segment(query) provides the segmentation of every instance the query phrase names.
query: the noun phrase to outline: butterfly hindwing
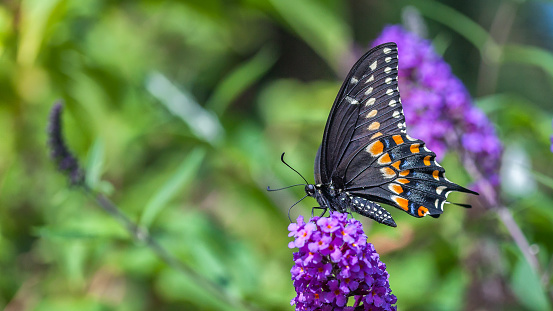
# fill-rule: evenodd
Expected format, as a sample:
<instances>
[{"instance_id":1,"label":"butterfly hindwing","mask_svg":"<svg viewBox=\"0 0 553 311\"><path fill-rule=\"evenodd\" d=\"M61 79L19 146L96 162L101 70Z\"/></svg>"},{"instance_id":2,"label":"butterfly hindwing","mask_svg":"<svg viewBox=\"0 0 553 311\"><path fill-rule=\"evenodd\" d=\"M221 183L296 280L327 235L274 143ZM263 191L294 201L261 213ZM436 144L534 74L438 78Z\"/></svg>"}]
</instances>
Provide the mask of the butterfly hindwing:
<instances>
[{"instance_id":1,"label":"butterfly hindwing","mask_svg":"<svg viewBox=\"0 0 553 311\"><path fill-rule=\"evenodd\" d=\"M422 217L426 215L441 215L448 194L452 191L472 192L445 179L445 171L435 160L436 154L427 149L423 141L412 138L406 134L399 134L390 136L382 137L370 143L356 155L346 173L347 179L345 189L355 195L367 197L374 201L389 204L405 211L415 217Z\"/></svg>"}]
</instances>

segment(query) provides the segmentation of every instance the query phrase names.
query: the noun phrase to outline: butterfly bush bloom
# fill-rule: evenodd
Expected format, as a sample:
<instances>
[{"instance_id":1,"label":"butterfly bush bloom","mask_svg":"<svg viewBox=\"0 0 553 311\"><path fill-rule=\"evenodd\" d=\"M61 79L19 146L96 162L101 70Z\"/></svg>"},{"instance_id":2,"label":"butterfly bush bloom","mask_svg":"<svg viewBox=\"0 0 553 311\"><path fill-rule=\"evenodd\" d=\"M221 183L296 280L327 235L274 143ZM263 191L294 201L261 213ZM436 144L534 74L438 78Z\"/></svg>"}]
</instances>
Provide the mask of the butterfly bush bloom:
<instances>
[{"instance_id":1,"label":"butterfly bush bloom","mask_svg":"<svg viewBox=\"0 0 553 311\"><path fill-rule=\"evenodd\" d=\"M288 244L290 248L299 248L293 256L295 264L291 270L292 278L297 295L290 303L296 305L296 310L334 310L338 311L369 310L397 310L395 304L397 300L391 291L385 264L380 261L379 256L372 244L367 242L367 238L363 231L362 224L354 219L348 219L346 214L331 212L330 217L313 217L307 224L300 215L295 223L288 225L289 235L296 239Z\"/></svg>"},{"instance_id":2,"label":"butterfly bush bloom","mask_svg":"<svg viewBox=\"0 0 553 311\"><path fill-rule=\"evenodd\" d=\"M59 170L67 174L72 185L78 185L84 182L84 172L80 167L77 159L66 146L63 135L61 118L63 110L63 104L60 101L53 106L50 114L47 132L48 132L48 144L50 148L50 155L52 159L57 165Z\"/></svg>"},{"instance_id":3,"label":"butterfly bush bloom","mask_svg":"<svg viewBox=\"0 0 553 311\"><path fill-rule=\"evenodd\" d=\"M401 26L393 25L385 28L379 37L373 42L373 46L390 41L397 43L399 54L399 84L405 117L411 136L424 140L429 148L436 153L438 158L442 158L448 149L464 150L465 155L477 160L478 169L493 186L498 184L498 174L502 149L501 143L497 137L493 126L482 111L473 105L471 98L463 84L451 71L450 67L433 49L430 42L404 30Z\"/></svg>"}]
</instances>

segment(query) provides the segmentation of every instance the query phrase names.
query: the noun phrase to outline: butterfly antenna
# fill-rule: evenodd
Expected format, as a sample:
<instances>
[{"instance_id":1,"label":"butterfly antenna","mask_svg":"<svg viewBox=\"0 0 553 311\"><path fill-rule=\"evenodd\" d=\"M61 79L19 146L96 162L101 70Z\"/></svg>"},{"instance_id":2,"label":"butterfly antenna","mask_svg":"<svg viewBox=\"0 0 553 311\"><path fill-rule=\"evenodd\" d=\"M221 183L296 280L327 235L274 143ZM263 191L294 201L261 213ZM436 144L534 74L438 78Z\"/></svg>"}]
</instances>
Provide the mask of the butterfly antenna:
<instances>
[{"instance_id":1,"label":"butterfly antenna","mask_svg":"<svg viewBox=\"0 0 553 311\"><path fill-rule=\"evenodd\" d=\"M307 194L298 201L291 206L288 211L288 217L291 224L292 222L290 215L290 212L292 208L308 196Z\"/></svg>"},{"instance_id":2,"label":"butterfly antenna","mask_svg":"<svg viewBox=\"0 0 553 311\"><path fill-rule=\"evenodd\" d=\"M297 184L293 185L277 189L271 189L269 185L267 188L267 191L277 191L286 189L297 186L304 186L307 184Z\"/></svg>"},{"instance_id":3,"label":"butterfly antenna","mask_svg":"<svg viewBox=\"0 0 553 311\"><path fill-rule=\"evenodd\" d=\"M284 161L284 157L285 153L283 152L281 156L281 161L287 166L295 172L304 180L306 184L309 184L307 180L296 170L293 168L288 164Z\"/></svg>"}]
</instances>

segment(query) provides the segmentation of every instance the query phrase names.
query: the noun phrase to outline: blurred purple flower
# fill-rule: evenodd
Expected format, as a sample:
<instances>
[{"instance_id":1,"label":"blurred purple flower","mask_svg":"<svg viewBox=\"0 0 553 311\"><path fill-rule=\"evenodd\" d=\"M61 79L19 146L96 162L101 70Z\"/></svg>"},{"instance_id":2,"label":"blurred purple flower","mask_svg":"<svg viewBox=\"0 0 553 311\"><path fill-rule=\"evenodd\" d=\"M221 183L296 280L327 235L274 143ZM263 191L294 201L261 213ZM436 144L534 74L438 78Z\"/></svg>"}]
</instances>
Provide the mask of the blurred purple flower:
<instances>
[{"instance_id":1,"label":"blurred purple flower","mask_svg":"<svg viewBox=\"0 0 553 311\"><path fill-rule=\"evenodd\" d=\"M58 101L53 107L50 113L48 128L47 130L48 134L48 144L50 148L50 155L52 159L57 165L59 170L68 175L71 185L81 185L84 181L84 172L80 167L77 159L66 146L63 136L63 131L61 117L63 110L63 104Z\"/></svg>"},{"instance_id":2,"label":"blurred purple flower","mask_svg":"<svg viewBox=\"0 0 553 311\"><path fill-rule=\"evenodd\" d=\"M330 217L313 217L308 224L304 222L303 216L299 216L296 223L289 224L290 236L294 236L295 240L289 243L289 247L300 249L293 255L295 264L291 270L292 278L297 295L290 303L296 305L296 310L340 310L344 311L363 310L398 310L395 304L398 299L391 293L385 264L380 261L379 256L372 244L367 242L361 223L354 219L348 219L346 214L332 212Z\"/></svg>"},{"instance_id":3,"label":"blurred purple flower","mask_svg":"<svg viewBox=\"0 0 553 311\"><path fill-rule=\"evenodd\" d=\"M401 26L393 25L385 28L377 39L373 42L373 46L387 42L394 42L398 45L399 57L399 82L405 117L411 135L424 140L429 148L437 154L438 159L442 158L448 150L464 151L464 155L474 159L478 169L487 180L497 186L502 147L493 126L482 111L473 105L471 98L463 84L458 78L453 75L449 66L433 49L430 42L404 30Z\"/></svg>"}]
</instances>

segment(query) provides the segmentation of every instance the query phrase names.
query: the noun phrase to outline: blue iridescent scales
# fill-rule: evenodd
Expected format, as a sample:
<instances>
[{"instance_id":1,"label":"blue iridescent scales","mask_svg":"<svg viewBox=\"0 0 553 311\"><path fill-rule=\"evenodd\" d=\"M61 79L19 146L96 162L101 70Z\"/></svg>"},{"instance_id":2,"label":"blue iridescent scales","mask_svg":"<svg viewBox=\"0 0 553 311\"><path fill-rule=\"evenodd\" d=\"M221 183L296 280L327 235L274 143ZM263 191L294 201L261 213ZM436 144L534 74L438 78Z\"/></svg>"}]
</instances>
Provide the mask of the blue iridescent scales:
<instances>
[{"instance_id":1,"label":"blue iridescent scales","mask_svg":"<svg viewBox=\"0 0 553 311\"><path fill-rule=\"evenodd\" d=\"M445 170L435 160L436 155L426 147L423 141L412 138L407 134L405 121L398 86L398 53L396 43L385 43L370 50L354 65L343 84L333 105L326 125L322 143L315 161L315 191L307 191L308 195L315 197L322 208L344 212L349 210L371 218L381 223L396 227L395 223L389 212L377 203L385 203L396 207L416 217L429 215L436 217L441 214L448 195L453 191L476 193L449 181L445 176Z\"/></svg>"}]
</instances>

